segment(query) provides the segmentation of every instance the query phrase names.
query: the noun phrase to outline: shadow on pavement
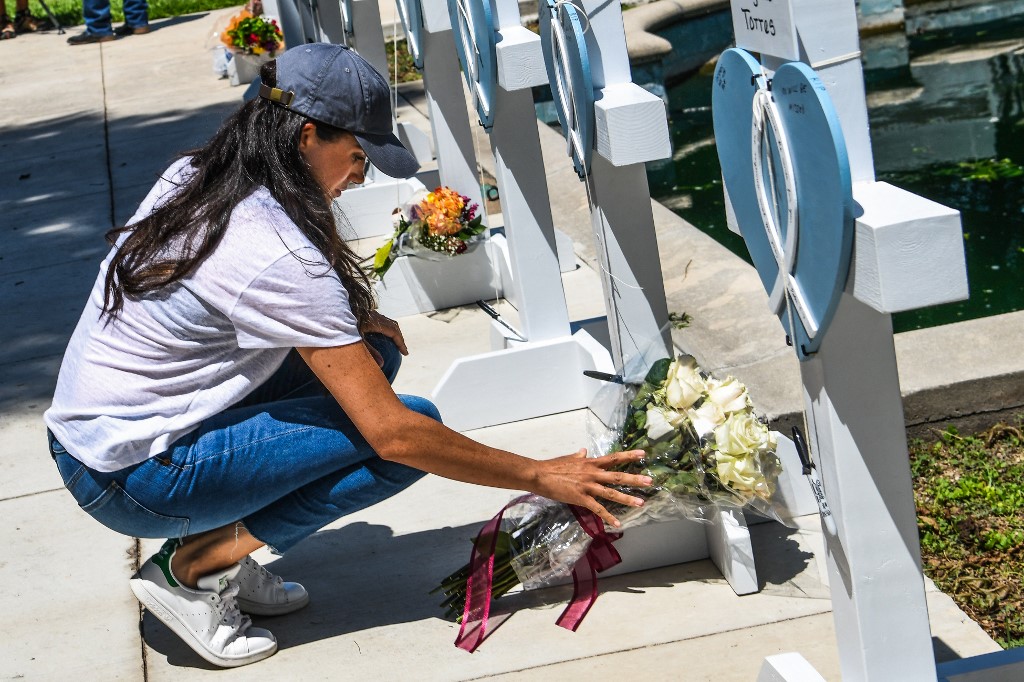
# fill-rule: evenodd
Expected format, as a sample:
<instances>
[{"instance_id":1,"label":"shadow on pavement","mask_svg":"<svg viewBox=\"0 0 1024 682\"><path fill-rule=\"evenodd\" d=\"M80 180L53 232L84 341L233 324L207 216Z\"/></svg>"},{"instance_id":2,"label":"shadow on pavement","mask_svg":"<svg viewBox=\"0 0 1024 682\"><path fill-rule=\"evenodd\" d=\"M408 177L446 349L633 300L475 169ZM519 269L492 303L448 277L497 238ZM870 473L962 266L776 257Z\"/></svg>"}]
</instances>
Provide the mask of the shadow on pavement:
<instances>
[{"instance_id":1,"label":"shadow on pavement","mask_svg":"<svg viewBox=\"0 0 1024 682\"><path fill-rule=\"evenodd\" d=\"M388 526L356 522L339 529L322 531L301 542L272 564L272 570L287 579L302 583L312 595L309 606L295 613L279 617L255 619L255 624L273 631L283 649L384 626L443 617L439 596L428 594L440 581L469 557L469 541L479 529L478 525L444 528L396 536ZM143 634L148 645L176 666L211 667L147 611L143 619Z\"/></svg>"},{"instance_id":2,"label":"shadow on pavement","mask_svg":"<svg viewBox=\"0 0 1024 682\"><path fill-rule=\"evenodd\" d=\"M815 554L802 548L797 541L798 529L788 527L778 522L755 523L750 526L751 544L755 559L759 591L774 594L784 594L788 596L830 599L829 587L821 581L815 571L809 570Z\"/></svg>"},{"instance_id":3,"label":"shadow on pavement","mask_svg":"<svg viewBox=\"0 0 1024 682\"><path fill-rule=\"evenodd\" d=\"M275 618L257 618L253 622L274 632L282 650L376 628L431 619L443 620L440 595L428 593L445 577L469 560L470 539L479 531L479 524L438 529L397 536L387 526L358 522L336 530L324 530L308 538L272 564L273 572L303 584L311 594L310 606L295 613ZM721 573L707 560L600 579L600 592L638 592L690 582L722 581ZM507 616L523 609L552 605L552 624L573 592L570 584L556 587L511 594L493 603L491 634ZM143 618L143 635L147 644L174 666L214 669L176 637L159 619L146 612ZM458 627L453 623L437 639L436 646L451 646Z\"/></svg>"},{"instance_id":4,"label":"shadow on pavement","mask_svg":"<svg viewBox=\"0 0 1024 682\"><path fill-rule=\"evenodd\" d=\"M209 14L209 12L194 14L180 15L173 17L151 21L150 24L151 32L172 26L183 24L198 20L205 19Z\"/></svg>"},{"instance_id":5,"label":"shadow on pavement","mask_svg":"<svg viewBox=\"0 0 1024 682\"><path fill-rule=\"evenodd\" d=\"M109 246L103 236L115 222L126 222L161 173L179 153L204 143L237 104L223 104L165 112L158 117L127 116L105 123L99 112L49 119L21 125L0 125L0 216L0 317L4 343L0 345L0 414L22 408L48 405L63 353ZM109 158L103 133L109 128Z\"/></svg>"}]
</instances>

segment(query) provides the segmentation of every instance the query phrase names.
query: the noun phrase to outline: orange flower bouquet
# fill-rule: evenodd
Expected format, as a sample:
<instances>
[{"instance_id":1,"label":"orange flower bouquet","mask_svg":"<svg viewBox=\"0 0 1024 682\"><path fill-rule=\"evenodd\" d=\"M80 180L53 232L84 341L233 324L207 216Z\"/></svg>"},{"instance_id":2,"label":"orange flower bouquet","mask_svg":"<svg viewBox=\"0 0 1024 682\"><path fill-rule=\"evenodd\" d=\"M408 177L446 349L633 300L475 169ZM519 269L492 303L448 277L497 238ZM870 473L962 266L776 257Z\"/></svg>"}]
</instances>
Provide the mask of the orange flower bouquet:
<instances>
[{"instance_id":1,"label":"orange flower bouquet","mask_svg":"<svg viewBox=\"0 0 1024 682\"><path fill-rule=\"evenodd\" d=\"M245 54L260 55L267 53L271 56L283 46L283 34L276 20L270 19L264 16L257 16L248 10L244 10L232 18L221 36L222 42L232 51Z\"/></svg>"},{"instance_id":2,"label":"orange flower bouquet","mask_svg":"<svg viewBox=\"0 0 1024 682\"><path fill-rule=\"evenodd\" d=\"M392 238L377 250L373 264L373 274L381 279L399 255L416 255L422 257L453 257L466 252L471 242L476 240L486 229L478 212L478 204L471 203L469 198L447 187L439 187L430 193L421 192L416 195L401 209L396 209L396 227Z\"/></svg>"}]
</instances>

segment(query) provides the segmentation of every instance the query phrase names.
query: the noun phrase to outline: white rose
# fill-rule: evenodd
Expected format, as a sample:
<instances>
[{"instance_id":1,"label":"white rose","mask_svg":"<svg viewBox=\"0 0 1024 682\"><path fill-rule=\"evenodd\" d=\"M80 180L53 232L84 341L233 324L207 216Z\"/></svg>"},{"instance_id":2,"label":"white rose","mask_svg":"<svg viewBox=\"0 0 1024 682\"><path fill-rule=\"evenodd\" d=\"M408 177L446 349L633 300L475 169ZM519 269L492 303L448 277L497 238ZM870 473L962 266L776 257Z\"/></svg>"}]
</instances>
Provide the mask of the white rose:
<instances>
[{"instance_id":1,"label":"white rose","mask_svg":"<svg viewBox=\"0 0 1024 682\"><path fill-rule=\"evenodd\" d=\"M704 381L700 374L695 359L690 356L681 356L670 364L666 387L666 401L669 406L677 410L689 408L702 396L705 389Z\"/></svg>"},{"instance_id":2,"label":"white rose","mask_svg":"<svg viewBox=\"0 0 1024 682\"><path fill-rule=\"evenodd\" d=\"M697 410L691 409L686 411L694 430L699 437L705 437L726 421L726 416L719 406L709 401L705 401Z\"/></svg>"},{"instance_id":3,"label":"white rose","mask_svg":"<svg viewBox=\"0 0 1024 682\"><path fill-rule=\"evenodd\" d=\"M648 436L652 441L656 441L675 432L678 424L682 421L682 415L672 410L669 410L652 405L648 405L646 413L646 421L645 428Z\"/></svg>"},{"instance_id":4,"label":"white rose","mask_svg":"<svg viewBox=\"0 0 1024 682\"><path fill-rule=\"evenodd\" d=\"M772 439L769 429L748 412L736 412L729 416L726 421L715 429L716 450L722 453L736 457L767 449Z\"/></svg>"},{"instance_id":5,"label":"white rose","mask_svg":"<svg viewBox=\"0 0 1024 682\"><path fill-rule=\"evenodd\" d=\"M708 400L716 404L726 413L736 412L746 409L749 405L748 394L745 386L733 377L729 376L723 381L713 380L707 381L707 392Z\"/></svg>"},{"instance_id":6,"label":"white rose","mask_svg":"<svg viewBox=\"0 0 1024 682\"><path fill-rule=\"evenodd\" d=\"M721 481L735 489L745 491L757 492L764 495L769 487L762 472L758 468L754 455L733 456L720 452L716 452L716 473Z\"/></svg>"}]
</instances>

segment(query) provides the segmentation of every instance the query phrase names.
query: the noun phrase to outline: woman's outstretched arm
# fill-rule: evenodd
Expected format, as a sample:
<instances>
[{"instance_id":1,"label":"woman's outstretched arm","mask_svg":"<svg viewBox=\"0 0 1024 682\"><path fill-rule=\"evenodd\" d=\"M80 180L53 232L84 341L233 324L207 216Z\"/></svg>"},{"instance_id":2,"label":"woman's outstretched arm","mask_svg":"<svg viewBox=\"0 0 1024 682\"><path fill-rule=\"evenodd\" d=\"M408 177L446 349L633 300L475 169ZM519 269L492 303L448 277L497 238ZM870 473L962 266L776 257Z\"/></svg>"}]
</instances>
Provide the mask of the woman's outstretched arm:
<instances>
[{"instance_id":1,"label":"woman's outstretched arm","mask_svg":"<svg viewBox=\"0 0 1024 682\"><path fill-rule=\"evenodd\" d=\"M357 343L331 348L298 348L299 352L380 457L448 478L481 485L526 491L591 510L613 527L620 524L602 505L601 499L640 507L643 501L607 486L611 485L641 487L651 484L649 477L608 470L625 462L642 458L643 451L618 453L599 458L586 458L586 450L549 460L537 460L483 445L407 408L397 397L364 344Z\"/></svg>"}]
</instances>

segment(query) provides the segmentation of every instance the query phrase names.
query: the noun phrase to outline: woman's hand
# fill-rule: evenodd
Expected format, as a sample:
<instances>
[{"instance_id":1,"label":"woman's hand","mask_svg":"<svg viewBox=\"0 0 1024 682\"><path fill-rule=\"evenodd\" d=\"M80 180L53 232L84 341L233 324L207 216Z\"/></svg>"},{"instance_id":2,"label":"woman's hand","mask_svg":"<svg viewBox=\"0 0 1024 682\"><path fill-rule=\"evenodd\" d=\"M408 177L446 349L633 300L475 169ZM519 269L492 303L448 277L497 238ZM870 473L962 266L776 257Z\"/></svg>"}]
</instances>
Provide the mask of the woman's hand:
<instances>
[{"instance_id":1,"label":"woman's hand","mask_svg":"<svg viewBox=\"0 0 1024 682\"><path fill-rule=\"evenodd\" d=\"M580 449L577 453L537 463L537 482L535 492L545 497L586 508L597 515L608 525L619 527L620 523L602 504L601 499L624 505L638 507L643 505L643 499L625 494L609 486L645 487L652 484L652 479L648 476L632 474L608 470L642 458L646 454L641 450L614 453L602 457L588 458L586 449Z\"/></svg>"},{"instance_id":2,"label":"woman's hand","mask_svg":"<svg viewBox=\"0 0 1024 682\"><path fill-rule=\"evenodd\" d=\"M403 355L409 355L402 332L397 322L375 311L371 311L366 319L360 326L359 330L364 337L370 333L380 334L392 340ZM383 366L383 359L372 345L364 342L364 344L379 366Z\"/></svg>"}]
</instances>

